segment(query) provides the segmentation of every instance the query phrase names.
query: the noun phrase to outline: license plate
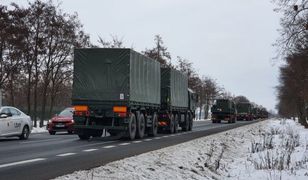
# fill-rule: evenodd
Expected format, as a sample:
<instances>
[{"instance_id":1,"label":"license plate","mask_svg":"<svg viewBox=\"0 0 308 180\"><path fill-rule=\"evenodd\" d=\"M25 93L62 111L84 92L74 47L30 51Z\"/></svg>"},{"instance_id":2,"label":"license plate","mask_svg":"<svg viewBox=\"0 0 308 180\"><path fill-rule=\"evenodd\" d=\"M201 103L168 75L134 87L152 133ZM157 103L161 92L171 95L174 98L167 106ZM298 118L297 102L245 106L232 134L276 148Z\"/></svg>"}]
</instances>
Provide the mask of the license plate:
<instances>
[{"instance_id":1,"label":"license plate","mask_svg":"<svg viewBox=\"0 0 308 180\"><path fill-rule=\"evenodd\" d=\"M54 126L59 127L65 127L65 125L63 124L57 124Z\"/></svg>"}]
</instances>

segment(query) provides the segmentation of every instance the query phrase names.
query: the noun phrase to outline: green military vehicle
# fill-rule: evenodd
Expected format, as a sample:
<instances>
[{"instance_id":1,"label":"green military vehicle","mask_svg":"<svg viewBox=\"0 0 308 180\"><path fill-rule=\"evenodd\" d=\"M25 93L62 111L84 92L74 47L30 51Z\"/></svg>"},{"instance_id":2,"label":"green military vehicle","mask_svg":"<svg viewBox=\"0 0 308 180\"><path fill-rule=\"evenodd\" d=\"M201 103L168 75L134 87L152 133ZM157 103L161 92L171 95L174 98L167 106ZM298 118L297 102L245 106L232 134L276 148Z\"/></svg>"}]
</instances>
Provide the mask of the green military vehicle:
<instances>
[{"instance_id":1,"label":"green military vehicle","mask_svg":"<svg viewBox=\"0 0 308 180\"><path fill-rule=\"evenodd\" d=\"M177 70L169 68L161 68L161 108L159 114L159 129L168 131L171 133L177 132L179 125L183 131L187 131L192 130L194 114L195 111L197 98L195 93L192 90L188 89L188 79L186 75Z\"/></svg>"},{"instance_id":2,"label":"green military vehicle","mask_svg":"<svg viewBox=\"0 0 308 180\"><path fill-rule=\"evenodd\" d=\"M248 121L253 120L252 109L252 107L251 103L247 102L240 102L236 104L237 112L237 120L244 120Z\"/></svg>"},{"instance_id":3,"label":"green military vehicle","mask_svg":"<svg viewBox=\"0 0 308 180\"><path fill-rule=\"evenodd\" d=\"M75 49L74 56L74 71L73 84L72 103L75 109L74 117L75 125L75 131L81 139L88 139L91 137L98 137L102 135L103 130L107 130L112 136L121 135L126 136L130 139L141 138L146 134L153 136L157 135L158 121L158 112L160 108L161 94L161 85L160 80L161 76L159 63L130 49L90 48L92 49Z\"/></svg>"},{"instance_id":4,"label":"green military vehicle","mask_svg":"<svg viewBox=\"0 0 308 180\"><path fill-rule=\"evenodd\" d=\"M75 49L74 54L74 69L72 101L74 108L75 131L78 135L80 139L87 139L101 136L104 130L108 131L111 136L126 136L131 140L144 137L145 135L156 136L158 129L165 129L172 133L177 131L178 124L184 130L191 130L194 111L194 93L188 91L187 84L187 77L179 72L172 69L165 69L160 67L160 63L136 52L130 49L95 48L89 49Z\"/></svg>"},{"instance_id":5,"label":"green military vehicle","mask_svg":"<svg viewBox=\"0 0 308 180\"><path fill-rule=\"evenodd\" d=\"M229 123L235 123L237 119L237 113L235 104L232 100L226 99L217 99L214 104L211 108L212 118L212 122L215 123L221 123L222 119L224 121L226 121Z\"/></svg>"}]
</instances>

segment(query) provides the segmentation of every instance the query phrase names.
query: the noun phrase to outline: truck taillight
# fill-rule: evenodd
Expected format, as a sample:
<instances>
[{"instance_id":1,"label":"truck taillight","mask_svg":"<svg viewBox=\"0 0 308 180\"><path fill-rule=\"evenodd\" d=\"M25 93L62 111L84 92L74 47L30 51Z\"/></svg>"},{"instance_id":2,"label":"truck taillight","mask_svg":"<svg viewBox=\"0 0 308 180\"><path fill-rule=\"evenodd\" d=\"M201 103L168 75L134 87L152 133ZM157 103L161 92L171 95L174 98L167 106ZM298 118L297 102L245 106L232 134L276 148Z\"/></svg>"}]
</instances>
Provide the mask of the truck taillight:
<instances>
[{"instance_id":1,"label":"truck taillight","mask_svg":"<svg viewBox=\"0 0 308 180\"><path fill-rule=\"evenodd\" d=\"M88 106L84 105L77 105L75 106L74 107L74 115L77 116L88 116L90 115L89 108Z\"/></svg>"},{"instance_id":2,"label":"truck taillight","mask_svg":"<svg viewBox=\"0 0 308 180\"><path fill-rule=\"evenodd\" d=\"M122 113L120 114L125 113L126 115L127 111L127 107L125 106L114 106L113 108L113 112L118 113Z\"/></svg>"},{"instance_id":3,"label":"truck taillight","mask_svg":"<svg viewBox=\"0 0 308 180\"><path fill-rule=\"evenodd\" d=\"M80 112L84 112L89 110L88 106L82 105L78 105L74 106L74 111Z\"/></svg>"}]
</instances>

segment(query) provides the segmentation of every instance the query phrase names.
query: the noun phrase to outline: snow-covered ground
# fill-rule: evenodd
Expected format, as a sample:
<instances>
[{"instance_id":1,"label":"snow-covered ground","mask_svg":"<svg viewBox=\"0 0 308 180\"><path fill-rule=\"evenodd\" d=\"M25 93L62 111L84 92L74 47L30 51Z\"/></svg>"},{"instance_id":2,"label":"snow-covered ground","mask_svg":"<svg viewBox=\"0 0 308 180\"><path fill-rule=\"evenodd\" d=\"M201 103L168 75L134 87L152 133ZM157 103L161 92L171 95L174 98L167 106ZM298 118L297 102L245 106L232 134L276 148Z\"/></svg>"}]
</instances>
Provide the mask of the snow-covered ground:
<instances>
[{"instance_id":1,"label":"snow-covered ground","mask_svg":"<svg viewBox=\"0 0 308 180\"><path fill-rule=\"evenodd\" d=\"M273 180L278 179L308 179L308 130L291 120L285 120L271 119L220 133L162 149L143 154L107 164L103 166L89 170L83 171L79 171L57 178L58 180L75 179L141 179L226 179L252 179L258 180L269 179Z\"/></svg>"},{"instance_id":2,"label":"snow-covered ground","mask_svg":"<svg viewBox=\"0 0 308 180\"><path fill-rule=\"evenodd\" d=\"M39 133L48 132L46 128L46 126L42 126L44 127L33 127L33 128L31 132L32 133Z\"/></svg>"}]
</instances>

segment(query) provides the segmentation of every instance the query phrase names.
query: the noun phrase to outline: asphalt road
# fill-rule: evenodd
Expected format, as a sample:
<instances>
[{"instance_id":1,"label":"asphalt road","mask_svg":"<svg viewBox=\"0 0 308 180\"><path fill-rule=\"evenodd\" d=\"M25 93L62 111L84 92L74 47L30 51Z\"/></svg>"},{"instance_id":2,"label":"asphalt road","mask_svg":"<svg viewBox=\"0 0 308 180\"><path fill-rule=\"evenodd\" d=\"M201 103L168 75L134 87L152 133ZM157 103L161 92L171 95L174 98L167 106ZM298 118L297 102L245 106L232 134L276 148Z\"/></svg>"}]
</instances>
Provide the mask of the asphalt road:
<instances>
[{"instance_id":1,"label":"asphalt road","mask_svg":"<svg viewBox=\"0 0 308 180\"><path fill-rule=\"evenodd\" d=\"M24 141L13 138L0 138L0 179L6 180L31 179L49 179L77 171L75 170L90 169L114 161L154 150L184 142L197 138L220 132L241 126L253 123L258 121L239 121L234 124L223 123L221 124L213 124L209 121L199 121L194 123L193 131L189 132L180 132L176 134L160 134L156 137L147 137L143 139L132 141L113 139L109 137L96 138L88 141L80 141L77 135L62 134L50 135L46 133L32 134L28 140Z\"/></svg>"}]
</instances>

